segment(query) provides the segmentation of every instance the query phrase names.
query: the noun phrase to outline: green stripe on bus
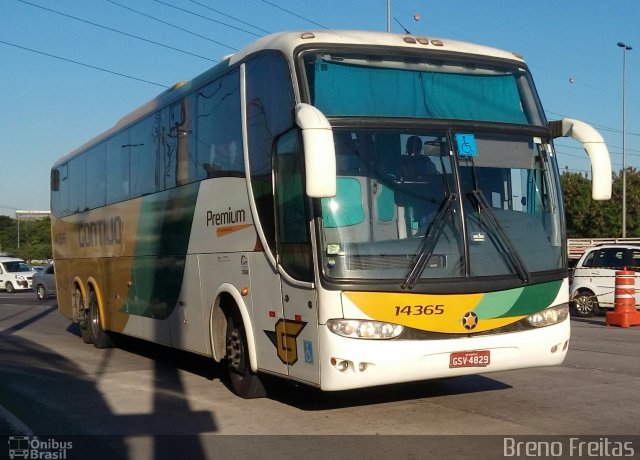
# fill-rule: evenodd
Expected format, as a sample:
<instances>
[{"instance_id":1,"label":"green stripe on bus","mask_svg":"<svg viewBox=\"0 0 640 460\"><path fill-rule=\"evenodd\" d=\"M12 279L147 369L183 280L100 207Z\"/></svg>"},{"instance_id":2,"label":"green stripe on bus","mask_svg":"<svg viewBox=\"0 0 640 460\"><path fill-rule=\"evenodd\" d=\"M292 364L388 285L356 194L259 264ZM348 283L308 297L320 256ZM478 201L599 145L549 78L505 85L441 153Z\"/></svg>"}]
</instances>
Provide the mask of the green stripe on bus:
<instances>
[{"instance_id":1,"label":"green stripe on bus","mask_svg":"<svg viewBox=\"0 0 640 460\"><path fill-rule=\"evenodd\" d=\"M166 319L176 306L182 285L186 259L194 213L199 187L198 182L143 198L139 219L136 247L132 269L131 279L133 283L129 290L126 307L127 313L159 319Z\"/></svg>"},{"instance_id":2,"label":"green stripe on bus","mask_svg":"<svg viewBox=\"0 0 640 460\"><path fill-rule=\"evenodd\" d=\"M510 310L502 315L502 317L513 316L527 316L550 306L556 297L562 285L562 281L560 280L525 287Z\"/></svg>"},{"instance_id":3,"label":"green stripe on bus","mask_svg":"<svg viewBox=\"0 0 640 460\"><path fill-rule=\"evenodd\" d=\"M482 319L499 318L519 316L527 316L550 306L553 301L556 297L562 285L562 281L556 281L545 283L502 291L486 293L473 311Z\"/></svg>"}]
</instances>

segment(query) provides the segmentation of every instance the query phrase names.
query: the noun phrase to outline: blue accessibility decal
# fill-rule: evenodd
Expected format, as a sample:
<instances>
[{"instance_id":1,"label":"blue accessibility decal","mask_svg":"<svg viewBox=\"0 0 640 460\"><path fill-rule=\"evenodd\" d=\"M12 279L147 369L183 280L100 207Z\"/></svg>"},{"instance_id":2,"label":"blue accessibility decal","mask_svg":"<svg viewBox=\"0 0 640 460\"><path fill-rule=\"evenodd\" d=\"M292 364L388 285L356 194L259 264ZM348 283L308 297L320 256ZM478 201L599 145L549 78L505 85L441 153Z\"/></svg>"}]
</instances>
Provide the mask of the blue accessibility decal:
<instances>
[{"instance_id":1,"label":"blue accessibility decal","mask_svg":"<svg viewBox=\"0 0 640 460\"><path fill-rule=\"evenodd\" d=\"M311 341L305 340L303 341L304 349L304 357L305 363L309 364L313 364L313 352L312 345Z\"/></svg>"},{"instance_id":2,"label":"blue accessibility decal","mask_svg":"<svg viewBox=\"0 0 640 460\"><path fill-rule=\"evenodd\" d=\"M474 134L461 134L459 133L455 135L457 146L458 155L462 157L477 156L478 152L477 151L475 136Z\"/></svg>"}]
</instances>

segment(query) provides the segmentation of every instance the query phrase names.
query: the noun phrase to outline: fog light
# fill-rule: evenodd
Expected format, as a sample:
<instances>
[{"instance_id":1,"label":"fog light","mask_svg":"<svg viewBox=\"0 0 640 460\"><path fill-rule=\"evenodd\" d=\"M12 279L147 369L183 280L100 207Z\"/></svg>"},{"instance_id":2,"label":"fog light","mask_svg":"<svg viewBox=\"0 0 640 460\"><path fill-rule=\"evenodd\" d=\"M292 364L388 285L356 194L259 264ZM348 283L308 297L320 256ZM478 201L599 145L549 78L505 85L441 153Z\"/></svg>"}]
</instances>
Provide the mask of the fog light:
<instances>
[{"instance_id":1,"label":"fog light","mask_svg":"<svg viewBox=\"0 0 640 460\"><path fill-rule=\"evenodd\" d=\"M367 368L367 363L360 363L359 366L359 370L360 372L364 372Z\"/></svg>"},{"instance_id":2,"label":"fog light","mask_svg":"<svg viewBox=\"0 0 640 460\"><path fill-rule=\"evenodd\" d=\"M558 345L554 345L551 349L551 353L556 353L558 349Z\"/></svg>"},{"instance_id":3,"label":"fog light","mask_svg":"<svg viewBox=\"0 0 640 460\"><path fill-rule=\"evenodd\" d=\"M349 366L347 361L341 361L336 365L337 369L341 372L345 372L348 368Z\"/></svg>"}]
</instances>

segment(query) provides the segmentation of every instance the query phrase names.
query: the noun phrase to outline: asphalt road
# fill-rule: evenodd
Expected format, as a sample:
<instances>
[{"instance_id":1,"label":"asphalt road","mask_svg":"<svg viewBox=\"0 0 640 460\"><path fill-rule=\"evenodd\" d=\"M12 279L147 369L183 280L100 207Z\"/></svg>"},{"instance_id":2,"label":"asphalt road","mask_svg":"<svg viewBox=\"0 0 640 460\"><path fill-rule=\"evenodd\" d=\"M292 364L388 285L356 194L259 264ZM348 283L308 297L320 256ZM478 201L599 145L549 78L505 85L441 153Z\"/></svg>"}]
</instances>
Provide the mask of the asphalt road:
<instances>
[{"instance_id":1,"label":"asphalt road","mask_svg":"<svg viewBox=\"0 0 640 460\"><path fill-rule=\"evenodd\" d=\"M604 326L604 317L572 321L572 339L567 359L562 366L487 374L336 393L326 393L281 382L272 386L269 399L243 400L233 395L226 385L224 369L209 359L122 337L117 348L100 350L82 343L78 328L57 313L55 299L39 302L33 293L0 294L0 436L28 435L51 440L50 447L63 438L75 441L75 450L67 452L66 458L104 458L222 458L221 452L232 452L236 458L272 458L287 454L312 458L377 458L406 457L423 458L445 452L449 458L498 458L506 453L505 439L557 440L567 458L578 458L567 440L571 437L599 442L621 435L632 443L636 459L640 454L640 371L640 327L624 328ZM487 457L478 454L486 443ZM0 441L0 459L6 453Z\"/></svg>"}]
</instances>

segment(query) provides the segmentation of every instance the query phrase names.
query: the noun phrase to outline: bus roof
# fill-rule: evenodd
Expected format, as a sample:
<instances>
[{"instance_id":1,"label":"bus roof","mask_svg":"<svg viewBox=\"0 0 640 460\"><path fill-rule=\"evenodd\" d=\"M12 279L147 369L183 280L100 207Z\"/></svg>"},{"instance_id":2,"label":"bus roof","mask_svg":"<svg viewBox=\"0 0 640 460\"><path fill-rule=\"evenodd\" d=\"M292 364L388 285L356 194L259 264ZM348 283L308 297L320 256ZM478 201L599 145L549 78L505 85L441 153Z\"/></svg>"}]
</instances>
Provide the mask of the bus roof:
<instances>
[{"instance_id":1,"label":"bus roof","mask_svg":"<svg viewBox=\"0 0 640 460\"><path fill-rule=\"evenodd\" d=\"M255 52L266 49L279 49L290 55L298 46L315 43L320 44L341 44L366 45L392 47L401 47L406 49L439 50L456 53L462 53L522 61L521 57L517 54L485 46L460 41L407 34L395 34L384 32L344 30L322 30L318 31L301 31L274 33L260 38L251 44L230 56L230 65L238 62Z\"/></svg>"},{"instance_id":2,"label":"bus roof","mask_svg":"<svg viewBox=\"0 0 640 460\"><path fill-rule=\"evenodd\" d=\"M98 135L58 160L53 166L56 167L128 126L189 93L191 89L215 78L225 72L227 68L240 62L254 53L264 50L279 50L290 57L298 46L313 44L322 45L352 45L390 47L402 48L404 50L429 50L433 52L456 53L510 60L525 63L519 54L472 43L446 39L406 34L397 34L382 32L346 30L313 30L311 31L296 31L275 33L260 38L234 54L225 57L220 63L190 80L177 83L157 96L120 119L113 127Z\"/></svg>"}]
</instances>

